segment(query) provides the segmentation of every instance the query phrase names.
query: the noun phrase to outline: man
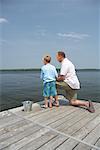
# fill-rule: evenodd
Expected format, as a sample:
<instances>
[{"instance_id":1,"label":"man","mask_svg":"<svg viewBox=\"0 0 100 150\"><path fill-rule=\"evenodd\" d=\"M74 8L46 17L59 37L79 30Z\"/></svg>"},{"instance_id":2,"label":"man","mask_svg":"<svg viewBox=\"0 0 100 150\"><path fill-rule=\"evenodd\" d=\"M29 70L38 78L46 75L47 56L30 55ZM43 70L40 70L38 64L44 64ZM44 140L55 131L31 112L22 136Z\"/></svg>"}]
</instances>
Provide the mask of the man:
<instances>
[{"instance_id":1,"label":"man","mask_svg":"<svg viewBox=\"0 0 100 150\"><path fill-rule=\"evenodd\" d=\"M59 51L56 56L58 61L61 63L61 68L59 77L57 79L58 82L56 83L57 85L58 93L60 88L61 89L65 91L65 92L64 96L68 99L71 105L76 106L85 106L89 112L94 113L95 111L94 107L91 101L82 101L77 99L77 90L81 89L80 88L80 84L78 79L76 75L75 68L71 61L66 58L65 53L61 51Z\"/></svg>"}]
</instances>

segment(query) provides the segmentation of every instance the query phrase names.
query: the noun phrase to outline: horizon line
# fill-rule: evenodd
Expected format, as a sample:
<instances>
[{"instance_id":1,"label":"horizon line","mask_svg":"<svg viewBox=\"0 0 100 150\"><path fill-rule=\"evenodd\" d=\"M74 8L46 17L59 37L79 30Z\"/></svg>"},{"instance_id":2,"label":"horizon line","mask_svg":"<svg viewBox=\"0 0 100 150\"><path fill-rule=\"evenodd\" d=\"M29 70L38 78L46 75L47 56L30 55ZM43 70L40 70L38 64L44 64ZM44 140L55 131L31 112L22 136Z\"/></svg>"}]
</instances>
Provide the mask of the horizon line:
<instances>
[{"instance_id":1,"label":"horizon line","mask_svg":"<svg viewBox=\"0 0 100 150\"><path fill-rule=\"evenodd\" d=\"M32 71L33 69L33 71L37 70L41 70L41 68L16 68L14 69L0 69L0 71ZM98 69L96 68L77 68L74 70L100 70L98 67ZM55 68L58 70L60 70L60 68Z\"/></svg>"}]
</instances>

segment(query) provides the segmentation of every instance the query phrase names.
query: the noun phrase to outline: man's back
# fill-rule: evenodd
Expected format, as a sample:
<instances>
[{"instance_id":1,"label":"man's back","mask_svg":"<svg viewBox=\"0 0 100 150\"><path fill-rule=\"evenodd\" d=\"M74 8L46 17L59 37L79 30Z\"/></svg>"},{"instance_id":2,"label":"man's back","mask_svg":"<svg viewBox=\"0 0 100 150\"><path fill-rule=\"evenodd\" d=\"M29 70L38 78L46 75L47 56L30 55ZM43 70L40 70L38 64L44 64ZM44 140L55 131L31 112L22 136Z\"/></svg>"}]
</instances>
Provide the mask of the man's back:
<instances>
[{"instance_id":1,"label":"man's back","mask_svg":"<svg viewBox=\"0 0 100 150\"><path fill-rule=\"evenodd\" d=\"M66 57L62 62L61 70L60 74L65 76L65 80L64 81L73 89L79 89L80 88L80 84L76 75L75 68L71 61L69 61Z\"/></svg>"}]
</instances>

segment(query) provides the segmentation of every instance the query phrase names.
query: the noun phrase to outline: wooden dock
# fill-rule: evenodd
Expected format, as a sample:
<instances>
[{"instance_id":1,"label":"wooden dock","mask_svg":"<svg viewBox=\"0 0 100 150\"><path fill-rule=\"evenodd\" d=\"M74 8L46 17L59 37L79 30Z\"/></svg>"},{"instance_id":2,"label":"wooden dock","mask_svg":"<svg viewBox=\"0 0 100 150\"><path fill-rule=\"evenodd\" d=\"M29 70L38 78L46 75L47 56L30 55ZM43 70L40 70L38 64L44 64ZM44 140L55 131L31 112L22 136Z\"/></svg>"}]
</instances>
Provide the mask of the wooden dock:
<instances>
[{"instance_id":1,"label":"wooden dock","mask_svg":"<svg viewBox=\"0 0 100 150\"><path fill-rule=\"evenodd\" d=\"M86 110L81 108L70 106L64 101L63 102L60 100L61 105L58 108L56 107L46 109L40 108L38 103L36 107L33 107L33 111L29 112L25 112L21 111L22 108L11 109L11 110L1 112L0 115L0 150L100 150L100 103L94 103L94 104L96 111L95 113L90 113Z\"/></svg>"}]
</instances>

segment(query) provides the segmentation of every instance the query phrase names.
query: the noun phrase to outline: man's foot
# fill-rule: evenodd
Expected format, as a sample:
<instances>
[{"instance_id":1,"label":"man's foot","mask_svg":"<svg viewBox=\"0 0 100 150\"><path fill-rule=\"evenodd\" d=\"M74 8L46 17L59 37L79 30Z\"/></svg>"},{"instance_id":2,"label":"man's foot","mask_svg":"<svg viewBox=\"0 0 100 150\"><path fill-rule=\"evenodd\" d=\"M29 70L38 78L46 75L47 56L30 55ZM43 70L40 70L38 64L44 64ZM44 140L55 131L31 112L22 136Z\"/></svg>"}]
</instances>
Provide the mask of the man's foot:
<instances>
[{"instance_id":1,"label":"man's foot","mask_svg":"<svg viewBox=\"0 0 100 150\"><path fill-rule=\"evenodd\" d=\"M53 104L53 106L59 107L59 101L54 101Z\"/></svg>"},{"instance_id":2,"label":"man's foot","mask_svg":"<svg viewBox=\"0 0 100 150\"><path fill-rule=\"evenodd\" d=\"M89 107L87 109L89 112L94 113L95 111L95 109L93 105L92 101L89 100Z\"/></svg>"}]
</instances>

